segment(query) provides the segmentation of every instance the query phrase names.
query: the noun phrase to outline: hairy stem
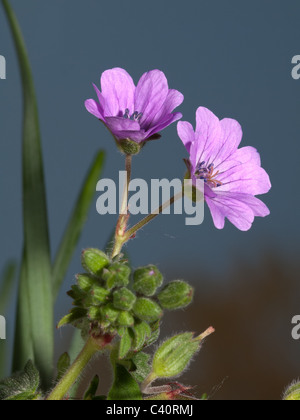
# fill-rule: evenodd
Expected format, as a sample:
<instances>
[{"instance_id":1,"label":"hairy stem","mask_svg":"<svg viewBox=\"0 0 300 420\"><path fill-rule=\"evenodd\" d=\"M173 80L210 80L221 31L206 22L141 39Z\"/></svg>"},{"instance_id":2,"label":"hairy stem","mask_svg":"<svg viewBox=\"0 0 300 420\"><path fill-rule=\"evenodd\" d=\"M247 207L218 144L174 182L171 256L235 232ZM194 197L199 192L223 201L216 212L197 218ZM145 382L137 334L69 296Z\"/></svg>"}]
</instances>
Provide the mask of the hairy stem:
<instances>
[{"instance_id":1,"label":"hairy stem","mask_svg":"<svg viewBox=\"0 0 300 420\"><path fill-rule=\"evenodd\" d=\"M47 400L63 400L66 395L70 389L75 383L78 379L84 370L95 354L104 349L104 348L108 340L104 337L97 339L90 337L82 350L72 365L63 377L58 383L47 398Z\"/></svg>"},{"instance_id":2,"label":"hairy stem","mask_svg":"<svg viewBox=\"0 0 300 420\"><path fill-rule=\"evenodd\" d=\"M126 242L132 237L136 234L136 232L142 228L154 219L166 209L176 202L177 200L182 198L182 191L174 196L169 200L163 204L153 213L149 215L142 220L126 232L125 236L124 237L124 243Z\"/></svg>"},{"instance_id":3,"label":"hairy stem","mask_svg":"<svg viewBox=\"0 0 300 420\"><path fill-rule=\"evenodd\" d=\"M126 230L129 217L128 212L128 192L129 184L131 179L132 155L126 155L125 162L125 167L127 175L127 181L124 189L122 202L121 209L121 213L118 220L116 228L114 246L111 257L113 258L118 255L121 251L123 246L126 241L124 241L124 235Z\"/></svg>"}]
</instances>

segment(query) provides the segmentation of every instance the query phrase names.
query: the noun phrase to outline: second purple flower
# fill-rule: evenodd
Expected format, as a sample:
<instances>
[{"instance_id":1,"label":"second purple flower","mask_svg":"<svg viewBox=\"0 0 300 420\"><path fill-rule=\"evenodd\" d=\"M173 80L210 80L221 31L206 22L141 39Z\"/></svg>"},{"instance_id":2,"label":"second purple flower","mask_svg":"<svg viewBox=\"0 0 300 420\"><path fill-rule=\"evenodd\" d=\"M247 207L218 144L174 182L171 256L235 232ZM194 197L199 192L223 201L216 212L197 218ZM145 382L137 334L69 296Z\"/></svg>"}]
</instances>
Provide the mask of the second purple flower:
<instances>
[{"instance_id":1,"label":"second purple flower","mask_svg":"<svg viewBox=\"0 0 300 420\"><path fill-rule=\"evenodd\" d=\"M114 68L103 73L101 77L101 91L94 85L98 100L90 99L85 102L86 109L105 124L118 142L126 139L141 144L150 139L160 131L181 118L182 114L178 112L173 113L174 109L182 103L184 98L182 94L176 90L169 89L166 77L162 71L156 70L149 71L143 75L136 86L131 77L124 69L118 68Z\"/></svg>"}]
</instances>

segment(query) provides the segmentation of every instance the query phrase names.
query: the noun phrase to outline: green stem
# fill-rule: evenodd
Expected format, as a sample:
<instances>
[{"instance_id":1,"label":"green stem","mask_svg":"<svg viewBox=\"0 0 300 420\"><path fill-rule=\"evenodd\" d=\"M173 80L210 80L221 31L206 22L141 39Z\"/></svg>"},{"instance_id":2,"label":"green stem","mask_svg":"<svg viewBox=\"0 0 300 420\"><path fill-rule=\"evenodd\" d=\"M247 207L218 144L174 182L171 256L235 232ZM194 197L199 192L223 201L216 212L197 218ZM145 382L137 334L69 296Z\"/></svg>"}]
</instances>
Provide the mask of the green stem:
<instances>
[{"instance_id":1,"label":"green stem","mask_svg":"<svg viewBox=\"0 0 300 420\"><path fill-rule=\"evenodd\" d=\"M47 398L47 400L63 400L63 399L70 389L78 379L84 370L95 354L105 347L105 340L96 340L90 337L79 355L72 365Z\"/></svg>"},{"instance_id":2,"label":"green stem","mask_svg":"<svg viewBox=\"0 0 300 420\"><path fill-rule=\"evenodd\" d=\"M142 220L126 232L125 237L124 235L124 240L123 244L127 242L135 233L146 225L150 222L160 214L167 208L174 204L177 200L182 198L182 191L174 196L169 200L163 204L153 213L149 215Z\"/></svg>"},{"instance_id":3,"label":"green stem","mask_svg":"<svg viewBox=\"0 0 300 420\"><path fill-rule=\"evenodd\" d=\"M124 243L124 236L129 218L128 213L128 193L129 185L131 178L132 155L126 155L125 166L126 171L127 175L127 180L123 195L122 203L121 208L121 213L118 220L116 228L114 246L111 257L113 258L118 255L121 251L123 246L126 241Z\"/></svg>"}]
</instances>

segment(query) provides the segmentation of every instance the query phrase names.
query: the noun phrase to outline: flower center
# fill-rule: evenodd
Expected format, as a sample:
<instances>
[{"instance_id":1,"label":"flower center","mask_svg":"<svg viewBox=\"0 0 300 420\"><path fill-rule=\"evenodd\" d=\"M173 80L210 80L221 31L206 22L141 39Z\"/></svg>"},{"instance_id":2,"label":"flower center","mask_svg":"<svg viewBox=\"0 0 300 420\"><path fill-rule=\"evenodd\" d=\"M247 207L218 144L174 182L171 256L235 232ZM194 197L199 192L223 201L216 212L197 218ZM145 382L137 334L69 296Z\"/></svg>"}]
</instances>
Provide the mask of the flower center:
<instances>
[{"instance_id":1,"label":"flower center","mask_svg":"<svg viewBox=\"0 0 300 420\"><path fill-rule=\"evenodd\" d=\"M215 165L211 164L207 167L206 165L205 167L205 161L198 163L197 168L196 166L195 176L199 179L203 179L205 183L211 187L212 188L216 188L221 186L223 183L216 179L216 178L219 173L219 171L214 172L214 166Z\"/></svg>"},{"instance_id":2,"label":"flower center","mask_svg":"<svg viewBox=\"0 0 300 420\"><path fill-rule=\"evenodd\" d=\"M141 119L143 115L143 113L138 113L140 112L136 111L130 116L130 112L128 108L127 108L124 113L123 118L132 120L133 121L140 122Z\"/></svg>"}]
</instances>

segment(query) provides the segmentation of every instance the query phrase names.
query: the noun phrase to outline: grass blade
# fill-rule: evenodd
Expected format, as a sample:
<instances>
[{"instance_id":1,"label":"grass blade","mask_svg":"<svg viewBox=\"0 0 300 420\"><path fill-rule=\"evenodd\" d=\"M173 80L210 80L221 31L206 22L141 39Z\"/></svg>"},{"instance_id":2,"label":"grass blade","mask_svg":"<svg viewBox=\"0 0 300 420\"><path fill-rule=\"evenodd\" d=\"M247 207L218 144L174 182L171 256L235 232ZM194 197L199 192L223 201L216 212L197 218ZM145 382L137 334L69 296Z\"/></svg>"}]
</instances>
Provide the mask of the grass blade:
<instances>
[{"instance_id":1,"label":"grass blade","mask_svg":"<svg viewBox=\"0 0 300 420\"><path fill-rule=\"evenodd\" d=\"M15 283L16 277L16 271L17 267L16 263L12 262L8 262L5 267L1 276L0 289L0 315L5 315L12 297L12 294ZM8 354L9 346L7 341L0 341L0 379L4 377L9 374L8 364L7 359Z\"/></svg>"},{"instance_id":2,"label":"grass blade","mask_svg":"<svg viewBox=\"0 0 300 420\"><path fill-rule=\"evenodd\" d=\"M54 299L56 298L64 279L74 251L77 244L87 217L88 213L95 191L96 184L98 180L103 167L105 152L100 151L96 156L89 170L80 193L70 220L63 237L54 261L53 268L53 293Z\"/></svg>"},{"instance_id":3,"label":"grass blade","mask_svg":"<svg viewBox=\"0 0 300 420\"><path fill-rule=\"evenodd\" d=\"M17 266L15 262L8 262L5 266L3 272L1 276L0 291L0 314L4 315L6 311L9 303L12 296L12 292L15 281L16 275Z\"/></svg>"},{"instance_id":4,"label":"grass blade","mask_svg":"<svg viewBox=\"0 0 300 420\"><path fill-rule=\"evenodd\" d=\"M53 306L51 268L48 231L45 187L37 106L34 87L29 60L21 31L16 18L8 1L2 0L13 37L18 57L22 80L24 108L23 133L23 208L24 230L24 254L21 280L22 284L20 286L22 291L19 295L17 332L15 354L15 369L22 369L24 362L29 356L27 347L19 346L19 336L24 335L32 340L32 347L34 355L34 362L40 372L44 385L51 380L54 347L53 320ZM24 320L20 315L29 312L29 320Z\"/></svg>"}]
</instances>

